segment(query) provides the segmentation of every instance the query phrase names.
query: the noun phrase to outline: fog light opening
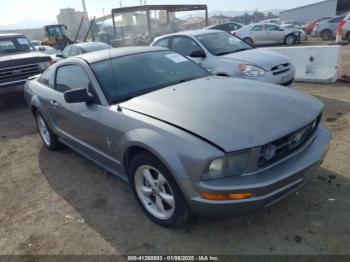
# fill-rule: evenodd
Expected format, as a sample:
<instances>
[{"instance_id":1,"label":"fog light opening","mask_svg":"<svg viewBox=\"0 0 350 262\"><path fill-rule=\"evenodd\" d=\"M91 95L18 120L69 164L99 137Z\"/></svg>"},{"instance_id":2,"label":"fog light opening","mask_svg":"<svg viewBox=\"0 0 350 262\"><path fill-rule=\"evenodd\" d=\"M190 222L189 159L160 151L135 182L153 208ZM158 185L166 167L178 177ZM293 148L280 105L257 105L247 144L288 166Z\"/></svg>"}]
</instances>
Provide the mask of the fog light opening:
<instances>
[{"instance_id":1,"label":"fog light opening","mask_svg":"<svg viewBox=\"0 0 350 262\"><path fill-rule=\"evenodd\" d=\"M235 200L251 198L254 195L251 193L241 193L223 194L214 194L205 192L201 192L200 194L202 198L210 200Z\"/></svg>"}]
</instances>

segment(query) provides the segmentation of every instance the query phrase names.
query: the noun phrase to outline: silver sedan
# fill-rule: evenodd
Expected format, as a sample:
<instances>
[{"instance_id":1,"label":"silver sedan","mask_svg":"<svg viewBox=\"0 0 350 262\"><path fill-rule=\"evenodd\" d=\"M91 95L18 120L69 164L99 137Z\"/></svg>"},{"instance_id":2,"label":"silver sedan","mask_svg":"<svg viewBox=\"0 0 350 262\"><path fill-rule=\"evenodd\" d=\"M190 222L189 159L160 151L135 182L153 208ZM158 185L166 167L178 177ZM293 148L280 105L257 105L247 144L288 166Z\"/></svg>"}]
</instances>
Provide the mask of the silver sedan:
<instances>
[{"instance_id":1,"label":"silver sedan","mask_svg":"<svg viewBox=\"0 0 350 262\"><path fill-rule=\"evenodd\" d=\"M57 150L66 145L129 183L140 206L151 220L163 226L176 227L183 225L195 214L206 216L224 216L253 210L273 204L292 193L304 184L311 173L321 162L326 153L331 136L329 131L320 121L323 105L318 99L288 88L254 81L214 76L183 56L161 48L140 47L105 50L70 58L57 62L40 76L27 82L25 86L25 97L36 121L39 133L45 146L50 150Z\"/></svg>"},{"instance_id":2,"label":"silver sedan","mask_svg":"<svg viewBox=\"0 0 350 262\"><path fill-rule=\"evenodd\" d=\"M300 41L300 32L295 29L284 28L276 24L268 23L254 23L256 24L251 24L244 27L236 31L235 30L235 35L242 39L246 42L250 44L257 45L282 44L289 45L293 45Z\"/></svg>"}]
</instances>

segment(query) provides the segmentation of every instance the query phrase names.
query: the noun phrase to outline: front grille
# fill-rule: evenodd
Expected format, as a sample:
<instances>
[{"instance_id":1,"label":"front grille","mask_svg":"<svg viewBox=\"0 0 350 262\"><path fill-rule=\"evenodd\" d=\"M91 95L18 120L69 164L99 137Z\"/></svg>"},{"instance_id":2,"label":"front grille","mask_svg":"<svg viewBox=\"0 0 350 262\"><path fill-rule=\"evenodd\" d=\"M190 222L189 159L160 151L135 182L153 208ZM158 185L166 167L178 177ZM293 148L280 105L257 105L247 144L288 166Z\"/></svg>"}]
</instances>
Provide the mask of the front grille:
<instances>
[{"instance_id":1,"label":"front grille","mask_svg":"<svg viewBox=\"0 0 350 262\"><path fill-rule=\"evenodd\" d=\"M27 65L23 65L14 67L0 69L0 84L3 83L18 81L22 80L26 80L27 78L41 73L38 64L31 64Z\"/></svg>"},{"instance_id":2,"label":"front grille","mask_svg":"<svg viewBox=\"0 0 350 262\"><path fill-rule=\"evenodd\" d=\"M281 64L271 68L271 71L273 75L278 75L286 72L290 70L290 64L288 63L283 63L285 64Z\"/></svg>"},{"instance_id":3,"label":"front grille","mask_svg":"<svg viewBox=\"0 0 350 262\"><path fill-rule=\"evenodd\" d=\"M258 168L261 168L267 166L287 157L298 150L306 144L311 138L315 132L320 122L321 114L319 117L307 125L300 129L294 132L272 142L266 145L262 146L261 151L258 162Z\"/></svg>"}]
</instances>

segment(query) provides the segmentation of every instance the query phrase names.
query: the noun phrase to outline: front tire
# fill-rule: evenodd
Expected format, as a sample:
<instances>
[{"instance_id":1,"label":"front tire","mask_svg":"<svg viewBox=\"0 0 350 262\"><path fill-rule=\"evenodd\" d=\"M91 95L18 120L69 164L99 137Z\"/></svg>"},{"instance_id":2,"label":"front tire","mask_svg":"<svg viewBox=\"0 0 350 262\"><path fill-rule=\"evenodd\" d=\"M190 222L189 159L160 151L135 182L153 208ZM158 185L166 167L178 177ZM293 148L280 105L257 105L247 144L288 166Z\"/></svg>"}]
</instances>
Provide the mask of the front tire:
<instances>
[{"instance_id":1,"label":"front tire","mask_svg":"<svg viewBox=\"0 0 350 262\"><path fill-rule=\"evenodd\" d=\"M38 131L41 138L46 148L47 148L52 151L55 151L60 149L64 146L63 145L58 139L57 135L54 134L43 117L39 112L36 112L35 117L36 122Z\"/></svg>"},{"instance_id":2,"label":"front tire","mask_svg":"<svg viewBox=\"0 0 350 262\"><path fill-rule=\"evenodd\" d=\"M296 44L298 39L296 35L293 34L289 34L291 35L287 35L285 38L284 43L286 45L294 45Z\"/></svg>"},{"instance_id":3,"label":"front tire","mask_svg":"<svg viewBox=\"0 0 350 262\"><path fill-rule=\"evenodd\" d=\"M162 226L167 227L178 228L183 226L189 221L192 216L185 199L180 189L172 175L159 159L158 159L151 154L146 152L143 152L136 155L132 160L128 169L133 192L138 202L148 217L154 222Z\"/></svg>"},{"instance_id":4,"label":"front tire","mask_svg":"<svg viewBox=\"0 0 350 262\"><path fill-rule=\"evenodd\" d=\"M248 37L247 37L243 39L244 42L251 46L253 46L253 44L254 44L252 39Z\"/></svg>"},{"instance_id":5,"label":"front tire","mask_svg":"<svg viewBox=\"0 0 350 262\"><path fill-rule=\"evenodd\" d=\"M332 32L330 30L326 29L327 30L323 30L320 35L322 40L325 41L331 40L332 38Z\"/></svg>"}]
</instances>

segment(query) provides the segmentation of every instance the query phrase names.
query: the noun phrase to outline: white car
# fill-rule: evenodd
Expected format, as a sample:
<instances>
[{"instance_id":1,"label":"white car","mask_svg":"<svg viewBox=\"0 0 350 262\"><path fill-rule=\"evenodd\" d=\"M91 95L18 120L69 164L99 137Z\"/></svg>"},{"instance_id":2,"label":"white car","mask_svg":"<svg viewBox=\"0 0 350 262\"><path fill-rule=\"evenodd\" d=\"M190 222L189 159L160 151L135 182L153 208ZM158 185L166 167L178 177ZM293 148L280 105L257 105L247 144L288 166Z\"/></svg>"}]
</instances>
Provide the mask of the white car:
<instances>
[{"instance_id":1,"label":"white car","mask_svg":"<svg viewBox=\"0 0 350 262\"><path fill-rule=\"evenodd\" d=\"M276 24L270 23L254 23L256 24L251 24L241 28L235 32L235 35L242 39L246 42L250 44L257 45L282 44L289 45L293 45L300 41L300 32L295 29L284 28Z\"/></svg>"},{"instance_id":2,"label":"white car","mask_svg":"<svg viewBox=\"0 0 350 262\"><path fill-rule=\"evenodd\" d=\"M288 86L292 84L295 76L295 69L288 57L282 55L267 49L257 49L249 45L240 39L225 32L217 30L192 30L168 35L156 38L152 44L154 46L158 46L168 48L189 58L196 62L215 75L244 78Z\"/></svg>"}]
</instances>

